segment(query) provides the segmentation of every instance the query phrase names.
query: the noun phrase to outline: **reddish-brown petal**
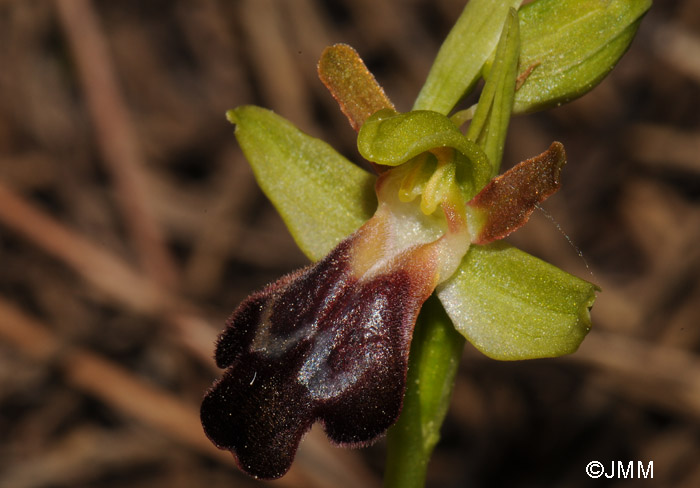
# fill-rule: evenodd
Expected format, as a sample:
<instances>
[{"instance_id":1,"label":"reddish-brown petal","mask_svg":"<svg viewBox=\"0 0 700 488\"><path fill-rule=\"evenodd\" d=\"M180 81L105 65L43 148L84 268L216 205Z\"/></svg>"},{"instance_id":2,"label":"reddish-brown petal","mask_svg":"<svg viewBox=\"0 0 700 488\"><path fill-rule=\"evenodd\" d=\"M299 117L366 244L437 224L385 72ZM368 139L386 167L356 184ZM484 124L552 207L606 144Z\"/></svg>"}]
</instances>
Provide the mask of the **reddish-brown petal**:
<instances>
[{"instance_id":1,"label":"reddish-brown petal","mask_svg":"<svg viewBox=\"0 0 700 488\"><path fill-rule=\"evenodd\" d=\"M560 188L560 173L566 161L566 155L562 144L554 141L548 150L537 156L520 163L502 175L495 178L478 194L468 203L472 221L476 220L478 229L471 242L478 244L484 244L503 238L526 223L537 204L543 201Z\"/></svg>"},{"instance_id":2,"label":"reddish-brown petal","mask_svg":"<svg viewBox=\"0 0 700 488\"><path fill-rule=\"evenodd\" d=\"M353 128L358 131L366 119L374 113L385 108L395 109L374 77L368 70L357 52L347 44L338 44L325 48L318 63L318 76L339 104L341 109L348 119Z\"/></svg>"}]
</instances>

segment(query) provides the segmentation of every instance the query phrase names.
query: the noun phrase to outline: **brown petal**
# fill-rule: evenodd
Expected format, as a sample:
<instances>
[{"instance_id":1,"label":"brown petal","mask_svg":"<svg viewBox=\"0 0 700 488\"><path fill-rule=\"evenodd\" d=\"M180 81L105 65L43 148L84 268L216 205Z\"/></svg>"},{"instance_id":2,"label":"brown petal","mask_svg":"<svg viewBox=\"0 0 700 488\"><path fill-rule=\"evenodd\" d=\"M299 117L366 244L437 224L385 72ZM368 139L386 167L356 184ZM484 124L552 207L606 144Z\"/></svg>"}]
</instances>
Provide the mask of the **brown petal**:
<instances>
[{"instance_id":1,"label":"brown petal","mask_svg":"<svg viewBox=\"0 0 700 488\"><path fill-rule=\"evenodd\" d=\"M393 109L394 107L374 77L368 70L357 52L347 44L338 44L325 48L318 63L318 76L339 104L341 109L348 119L353 128L358 131L366 119L374 113L385 108Z\"/></svg>"},{"instance_id":2,"label":"brown petal","mask_svg":"<svg viewBox=\"0 0 700 488\"><path fill-rule=\"evenodd\" d=\"M560 173L566 161L566 157L563 145L558 142L553 142L548 150L537 156L520 163L505 173L491 180L488 185L468 203L471 213L471 219L480 222L479 230L471 241L476 244L485 244L505 237L526 223L537 204L543 201L560 188Z\"/></svg>"}]
</instances>

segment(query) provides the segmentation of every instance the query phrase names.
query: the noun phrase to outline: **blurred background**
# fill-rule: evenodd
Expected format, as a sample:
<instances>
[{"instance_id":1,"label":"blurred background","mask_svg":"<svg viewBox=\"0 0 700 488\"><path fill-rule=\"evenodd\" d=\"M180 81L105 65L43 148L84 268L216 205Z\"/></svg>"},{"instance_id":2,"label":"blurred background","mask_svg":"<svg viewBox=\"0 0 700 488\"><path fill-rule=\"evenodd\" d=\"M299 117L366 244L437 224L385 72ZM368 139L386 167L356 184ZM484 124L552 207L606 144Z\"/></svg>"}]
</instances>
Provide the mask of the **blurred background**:
<instances>
[{"instance_id":1,"label":"blurred background","mask_svg":"<svg viewBox=\"0 0 700 488\"><path fill-rule=\"evenodd\" d=\"M224 117L225 110L245 103L269 107L358 162L354 133L315 75L316 59L327 44L345 41L358 50L399 110L409 110L441 42L465 5L463 0L177 0L173 1L1 0L0 11L0 486L12 488L113 487L253 487L266 485L246 477L204 438L198 420L199 401L218 372L212 362L213 342L226 317L247 294L307 262L256 184ZM656 1L629 50L612 74L586 97L555 110L513 119L504 160L505 167L545 150L554 139L564 143L569 157L561 190L510 241L522 248L602 287L592 313L594 328L576 354L556 359L506 363L489 360L467 345L450 411L428 475L430 487L649 486L700 487L700 109L700 0ZM289 487L379 487L384 443L355 451L333 448L316 428L302 444L292 471L275 485ZM653 480L588 479L584 470L590 460L653 463Z\"/></svg>"}]
</instances>

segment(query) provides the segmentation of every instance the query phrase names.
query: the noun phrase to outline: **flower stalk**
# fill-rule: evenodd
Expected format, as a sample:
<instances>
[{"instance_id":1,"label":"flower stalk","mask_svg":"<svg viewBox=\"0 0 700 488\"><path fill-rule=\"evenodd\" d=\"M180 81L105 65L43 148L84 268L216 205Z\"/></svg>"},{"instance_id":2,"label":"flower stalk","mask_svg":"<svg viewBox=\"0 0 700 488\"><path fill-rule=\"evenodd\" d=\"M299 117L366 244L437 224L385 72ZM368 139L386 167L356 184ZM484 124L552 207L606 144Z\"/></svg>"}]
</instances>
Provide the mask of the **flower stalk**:
<instances>
[{"instance_id":1,"label":"flower stalk","mask_svg":"<svg viewBox=\"0 0 700 488\"><path fill-rule=\"evenodd\" d=\"M591 326L589 311L599 288L500 241L525 223L536 206L560 188L560 174L567 158L562 144L554 141L548 150L498 175L511 114L549 107L582 95L603 78L626 49L650 0L537 0L518 10L519 0L471 0L441 49L411 112L399 113L354 50L342 43L325 49L318 64L319 76L358 134L358 151L375 169L375 176L353 165L325 143L305 134L275 113L248 105L226 113L260 186L282 216L297 244L314 263L282 278L246 299L232 314L216 345L215 360L225 372L207 393L200 410L204 430L215 445L231 451L242 470L257 478L274 479L287 473L301 439L315 421L322 422L329 438L338 445L353 447L369 444L388 431L385 488L421 487L446 414L465 338L488 357L504 360L554 357L575 352ZM486 80L477 105L447 117L481 77Z\"/></svg>"}]
</instances>

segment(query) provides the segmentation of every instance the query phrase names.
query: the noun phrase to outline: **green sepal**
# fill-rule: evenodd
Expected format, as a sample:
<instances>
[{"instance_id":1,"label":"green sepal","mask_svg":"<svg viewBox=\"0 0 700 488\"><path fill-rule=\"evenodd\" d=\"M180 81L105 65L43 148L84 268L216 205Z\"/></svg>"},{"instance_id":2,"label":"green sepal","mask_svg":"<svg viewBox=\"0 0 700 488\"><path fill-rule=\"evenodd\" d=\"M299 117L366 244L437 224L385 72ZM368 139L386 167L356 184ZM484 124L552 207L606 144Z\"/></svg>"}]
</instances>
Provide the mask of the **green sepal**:
<instances>
[{"instance_id":1,"label":"green sepal","mask_svg":"<svg viewBox=\"0 0 700 488\"><path fill-rule=\"evenodd\" d=\"M484 64L494 51L510 8L517 8L522 0L470 0L442 45L425 83L414 105L413 110L429 109L445 114L450 113L457 103L472 89L479 78Z\"/></svg>"},{"instance_id":2,"label":"green sepal","mask_svg":"<svg viewBox=\"0 0 700 488\"><path fill-rule=\"evenodd\" d=\"M514 113L531 112L559 105L585 94L601 81L614 66L628 48L636 32L643 15L651 6L651 0L539 0L522 7L519 12L521 47L520 70L523 77L528 69L532 70L515 94Z\"/></svg>"},{"instance_id":3,"label":"green sepal","mask_svg":"<svg viewBox=\"0 0 700 488\"><path fill-rule=\"evenodd\" d=\"M591 327L589 310L595 299L596 286L500 241L486 246L472 246L455 274L438 288L438 296L457 330L480 351L491 358L502 360L517 360L561 356L575 351Z\"/></svg>"},{"instance_id":4,"label":"green sepal","mask_svg":"<svg viewBox=\"0 0 700 488\"><path fill-rule=\"evenodd\" d=\"M365 159L374 163L389 166L398 166L425 152L440 148L454 148L461 156L458 162L457 178L466 199L470 198L492 178L490 164L485 154L477 145L462 134L457 126L447 117L437 112L424 110L400 113L389 110L380 110L365 121L358 134L358 150Z\"/></svg>"},{"instance_id":5,"label":"green sepal","mask_svg":"<svg viewBox=\"0 0 700 488\"><path fill-rule=\"evenodd\" d=\"M300 131L292 123L270 111L256 106L243 106L227 112L227 118L236 125L235 135L249 163L262 190L279 212L299 247L311 260L316 261L323 257L345 237L355 231L373 214L377 204L374 188L375 176L358 167L339 154L329 145Z\"/></svg>"}]
</instances>

